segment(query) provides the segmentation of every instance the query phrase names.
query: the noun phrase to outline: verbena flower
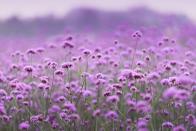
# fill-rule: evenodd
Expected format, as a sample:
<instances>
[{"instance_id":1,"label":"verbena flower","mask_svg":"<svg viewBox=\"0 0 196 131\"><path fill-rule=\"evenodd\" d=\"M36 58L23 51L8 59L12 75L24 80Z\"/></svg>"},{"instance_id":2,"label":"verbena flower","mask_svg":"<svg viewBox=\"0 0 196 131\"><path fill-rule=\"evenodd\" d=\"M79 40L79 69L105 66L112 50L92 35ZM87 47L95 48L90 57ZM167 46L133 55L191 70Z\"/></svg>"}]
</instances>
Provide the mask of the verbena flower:
<instances>
[{"instance_id":1,"label":"verbena flower","mask_svg":"<svg viewBox=\"0 0 196 131\"><path fill-rule=\"evenodd\" d=\"M175 87L171 87L167 89L166 89L163 94L163 97L166 99L173 99L174 97L178 91L179 90Z\"/></svg>"},{"instance_id":2,"label":"verbena flower","mask_svg":"<svg viewBox=\"0 0 196 131\"><path fill-rule=\"evenodd\" d=\"M108 96L106 101L111 103L115 103L119 102L119 97L115 95L111 96Z\"/></svg>"},{"instance_id":3,"label":"verbena flower","mask_svg":"<svg viewBox=\"0 0 196 131\"><path fill-rule=\"evenodd\" d=\"M19 124L19 129L22 130L28 130L30 127L29 123L26 121Z\"/></svg>"},{"instance_id":4,"label":"verbena flower","mask_svg":"<svg viewBox=\"0 0 196 131\"><path fill-rule=\"evenodd\" d=\"M110 110L112 111L108 111L105 115L106 118L110 120L115 120L119 117L118 116L117 112Z\"/></svg>"},{"instance_id":5,"label":"verbena flower","mask_svg":"<svg viewBox=\"0 0 196 131\"><path fill-rule=\"evenodd\" d=\"M175 127L174 127L172 131L186 131L185 127L183 125L179 125Z\"/></svg>"},{"instance_id":6,"label":"verbena flower","mask_svg":"<svg viewBox=\"0 0 196 131\"><path fill-rule=\"evenodd\" d=\"M171 122L167 121L162 123L162 127L168 129L172 129L174 126Z\"/></svg>"}]
</instances>

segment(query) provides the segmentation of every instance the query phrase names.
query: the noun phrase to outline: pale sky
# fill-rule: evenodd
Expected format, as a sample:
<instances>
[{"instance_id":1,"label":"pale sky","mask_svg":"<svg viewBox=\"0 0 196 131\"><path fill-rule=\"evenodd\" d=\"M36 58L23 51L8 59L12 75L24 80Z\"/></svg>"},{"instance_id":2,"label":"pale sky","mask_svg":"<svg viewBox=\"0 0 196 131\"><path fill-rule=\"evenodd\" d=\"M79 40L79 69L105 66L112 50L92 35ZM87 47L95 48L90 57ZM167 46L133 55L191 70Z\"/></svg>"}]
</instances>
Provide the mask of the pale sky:
<instances>
[{"instance_id":1,"label":"pale sky","mask_svg":"<svg viewBox=\"0 0 196 131\"><path fill-rule=\"evenodd\" d=\"M117 10L127 10L130 8L140 6L145 6L157 11L161 12L170 13L175 13L187 15L187 16L195 21L196 21L196 0L0 0L0 20L4 20L11 17L16 15L19 16L24 19L29 18L38 17L46 15L51 15L51 14L59 17L63 16L71 10L80 7L89 7L98 9L103 10L110 10L108 11Z\"/></svg>"}]
</instances>

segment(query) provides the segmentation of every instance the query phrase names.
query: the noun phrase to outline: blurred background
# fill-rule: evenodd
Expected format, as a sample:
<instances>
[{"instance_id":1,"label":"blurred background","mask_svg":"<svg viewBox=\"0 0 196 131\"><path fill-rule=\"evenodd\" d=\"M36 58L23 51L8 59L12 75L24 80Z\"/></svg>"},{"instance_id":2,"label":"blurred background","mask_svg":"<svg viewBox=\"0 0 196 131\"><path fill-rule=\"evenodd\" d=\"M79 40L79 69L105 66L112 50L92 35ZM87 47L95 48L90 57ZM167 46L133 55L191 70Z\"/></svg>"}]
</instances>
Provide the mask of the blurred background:
<instances>
[{"instance_id":1,"label":"blurred background","mask_svg":"<svg viewBox=\"0 0 196 131\"><path fill-rule=\"evenodd\" d=\"M128 28L137 29L143 27L149 27L170 28L168 27L176 28L187 29L187 25L192 26L189 28L192 28L196 19L196 0L0 0L0 38L10 38L18 37L16 38L24 37L28 38L37 37L46 38L50 36L58 35L67 32L90 32L93 34L97 34L105 32L112 32L118 29L124 29Z\"/></svg>"}]
</instances>

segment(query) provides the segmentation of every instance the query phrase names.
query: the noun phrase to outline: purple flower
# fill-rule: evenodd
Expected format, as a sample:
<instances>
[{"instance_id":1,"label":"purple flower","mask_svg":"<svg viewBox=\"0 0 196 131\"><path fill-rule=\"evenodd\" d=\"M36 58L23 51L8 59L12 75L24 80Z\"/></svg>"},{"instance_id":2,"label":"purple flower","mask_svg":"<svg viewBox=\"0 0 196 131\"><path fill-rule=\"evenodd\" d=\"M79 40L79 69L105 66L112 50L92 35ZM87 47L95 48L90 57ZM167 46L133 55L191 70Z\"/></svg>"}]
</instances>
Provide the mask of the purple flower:
<instances>
[{"instance_id":1,"label":"purple flower","mask_svg":"<svg viewBox=\"0 0 196 131\"><path fill-rule=\"evenodd\" d=\"M183 125L179 125L175 127L174 127L172 131L186 131L185 127Z\"/></svg>"},{"instance_id":2,"label":"purple flower","mask_svg":"<svg viewBox=\"0 0 196 131\"><path fill-rule=\"evenodd\" d=\"M178 90L175 95L175 99L178 100L187 100L189 98L190 94L188 91L184 90Z\"/></svg>"},{"instance_id":3,"label":"purple flower","mask_svg":"<svg viewBox=\"0 0 196 131\"><path fill-rule=\"evenodd\" d=\"M195 111L196 109L196 105L193 103L195 102L189 101L186 103L186 105L188 109L188 110Z\"/></svg>"},{"instance_id":4,"label":"purple flower","mask_svg":"<svg viewBox=\"0 0 196 131\"><path fill-rule=\"evenodd\" d=\"M165 86L169 86L169 80L167 79L162 79L161 82L161 84Z\"/></svg>"},{"instance_id":5,"label":"purple flower","mask_svg":"<svg viewBox=\"0 0 196 131\"><path fill-rule=\"evenodd\" d=\"M67 102L69 103L65 103L63 107L67 110L71 112L76 112L76 108L74 104Z\"/></svg>"},{"instance_id":6,"label":"purple flower","mask_svg":"<svg viewBox=\"0 0 196 131\"><path fill-rule=\"evenodd\" d=\"M25 98L24 97L22 94L18 94L16 97L17 100L21 100Z\"/></svg>"},{"instance_id":7,"label":"purple flower","mask_svg":"<svg viewBox=\"0 0 196 131\"><path fill-rule=\"evenodd\" d=\"M106 101L111 103L115 103L119 102L119 97L115 95L111 96L108 96L106 100Z\"/></svg>"},{"instance_id":8,"label":"purple flower","mask_svg":"<svg viewBox=\"0 0 196 131\"><path fill-rule=\"evenodd\" d=\"M193 121L196 120L196 117L192 114L188 114L190 115L187 115L185 119L186 119L187 122L191 123L195 122Z\"/></svg>"},{"instance_id":9,"label":"purple flower","mask_svg":"<svg viewBox=\"0 0 196 131\"><path fill-rule=\"evenodd\" d=\"M161 77L160 76L157 72L153 72L149 74L148 73L147 79L150 80L157 80Z\"/></svg>"},{"instance_id":10,"label":"purple flower","mask_svg":"<svg viewBox=\"0 0 196 131\"><path fill-rule=\"evenodd\" d=\"M60 112L61 108L57 105L53 105L48 111L50 113L55 113Z\"/></svg>"},{"instance_id":11,"label":"purple flower","mask_svg":"<svg viewBox=\"0 0 196 131\"><path fill-rule=\"evenodd\" d=\"M171 99L176 95L176 94L178 91L179 90L175 87L171 87L167 89L163 92L163 98L168 99L166 100Z\"/></svg>"},{"instance_id":12,"label":"purple flower","mask_svg":"<svg viewBox=\"0 0 196 131\"><path fill-rule=\"evenodd\" d=\"M36 49L36 52L41 53L42 53L46 50L44 48L40 47Z\"/></svg>"},{"instance_id":13,"label":"purple flower","mask_svg":"<svg viewBox=\"0 0 196 131\"><path fill-rule=\"evenodd\" d=\"M83 53L85 56L89 56L91 54L91 50L87 49L85 49L84 48Z\"/></svg>"},{"instance_id":14,"label":"purple flower","mask_svg":"<svg viewBox=\"0 0 196 131\"><path fill-rule=\"evenodd\" d=\"M0 89L0 97L5 96L7 96L7 92L3 89Z\"/></svg>"},{"instance_id":15,"label":"purple flower","mask_svg":"<svg viewBox=\"0 0 196 131\"><path fill-rule=\"evenodd\" d=\"M53 121L51 126L52 126L53 129L58 129L59 128L59 124L55 121Z\"/></svg>"},{"instance_id":16,"label":"purple flower","mask_svg":"<svg viewBox=\"0 0 196 131\"><path fill-rule=\"evenodd\" d=\"M177 83L180 85L185 85L183 86L189 85L193 85L194 84L194 80L190 77L184 76L179 76L177 79Z\"/></svg>"},{"instance_id":17,"label":"purple flower","mask_svg":"<svg viewBox=\"0 0 196 131\"><path fill-rule=\"evenodd\" d=\"M131 126L127 126L126 129L126 131L131 131Z\"/></svg>"},{"instance_id":18,"label":"purple flower","mask_svg":"<svg viewBox=\"0 0 196 131\"><path fill-rule=\"evenodd\" d=\"M60 118L64 120L68 117L66 113L62 112L59 113Z\"/></svg>"},{"instance_id":19,"label":"purple flower","mask_svg":"<svg viewBox=\"0 0 196 131\"><path fill-rule=\"evenodd\" d=\"M36 54L36 51L33 49L28 49L26 53L31 55Z\"/></svg>"},{"instance_id":20,"label":"purple flower","mask_svg":"<svg viewBox=\"0 0 196 131\"><path fill-rule=\"evenodd\" d=\"M93 113L93 116L96 117L101 115L101 110L100 109L96 109Z\"/></svg>"},{"instance_id":21,"label":"purple flower","mask_svg":"<svg viewBox=\"0 0 196 131\"><path fill-rule=\"evenodd\" d=\"M62 64L62 68L65 69L69 69L73 67L73 63L71 62L66 62Z\"/></svg>"},{"instance_id":22,"label":"purple flower","mask_svg":"<svg viewBox=\"0 0 196 131\"><path fill-rule=\"evenodd\" d=\"M3 115L2 118L5 123L9 123L11 119L11 116Z\"/></svg>"},{"instance_id":23,"label":"purple flower","mask_svg":"<svg viewBox=\"0 0 196 131\"><path fill-rule=\"evenodd\" d=\"M126 119L127 126L128 124L129 126L132 122L132 120L128 118L129 119Z\"/></svg>"},{"instance_id":24,"label":"purple flower","mask_svg":"<svg viewBox=\"0 0 196 131\"><path fill-rule=\"evenodd\" d=\"M38 121L38 117L36 116L32 116L31 115L30 120L32 123L37 123Z\"/></svg>"},{"instance_id":25,"label":"purple flower","mask_svg":"<svg viewBox=\"0 0 196 131\"><path fill-rule=\"evenodd\" d=\"M127 105L130 107L135 107L136 106L136 102L132 100L127 100Z\"/></svg>"},{"instance_id":26,"label":"purple flower","mask_svg":"<svg viewBox=\"0 0 196 131\"><path fill-rule=\"evenodd\" d=\"M118 114L114 111L108 111L105 115L106 118L110 120L116 120L118 118Z\"/></svg>"},{"instance_id":27,"label":"purple flower","mask_svg":"<svg viewBox=\"0 0 196 131\"><path fill-rule=\"evenodd\" d=\"M85 90L84 92L83 90L83 95L85 98L90 97L94 94L89 90Z\"/></svg>"},{"instance_id":28,"label":"purple flower","mask_svg":"<svg viewBox=\"0 0 196 131\"><path fill-rule=\"evenodd\" d=\"M70 120L75 121L75 120L79 120L80 118L80 116L79 115L74 113L75 114L72 114L68 116Z\"/></svg>"},{"instance_id":29,"label":"purple flower","mask_svg":"<svg viewBox=\"0 0 196 131\"><path fill-rule=\"evenodd\" d=\"M137 102L136 105L136 109L137 111L142 113L146 113L151 111L151 107L150 106L146 101L141 101L141 100Z\"/></svg>"},{"instance_id":30,"label":"purple flower","mask_svg":"<svg viewBox=\"0 0 196 131\"><path fill-rule=\"evenodd\" d=\"M58 102L64 102L65 101L65 97L63 96L59 96L57 99Z\"/></svg>"},{"instance_id":31,"label":"purple flower","mask_svg":"<svg viewBox=\"0 0 196 131\"><path fill-rule=\"evenodd\" d=\"M65 73L61 70L57 70L53 73L56 75L61 76L65 75L63 74Z\"/></svg>"},{"instance_id":32,"label":"purple flower","mask_svg":"<svg viewBox=\"0 0 196 131\"><path fill-rule=\"evenodd\" d=\"M74 48L74 44L67 41L62 44L62 48L67 49L65 48L70 48L70 49Z\"/></svg>"},{"instance_id":33,"label":"purple flower","mask_svg":"<svg viewBox=\"0 0 196 131\"><path fill-rule=\"evenodd\" d=\"M133 71L128 69L123 69L121 72L122 76L126 78L127 79L131 79L129 80L133 79Z\"/></svg>"},{"instance_id":34,"label":"purple flower","mask_svg":"<svg viewBox=\"0 0 196 131\"><path fill-rule=\"evenodd\" d=\"M135 86L131 86L130 89L133 93L138 93L139 91Z\"/></svg>"},{"instance_id":35,"label":"purple flower","mask_svg":"<svg viewBox=\"0 0 196 131\"><path fill-rule=\"evenodd\" d=\"M38 85L37 86L40 90L44 90L45 89L47 85L42 83L41 83Z\"/></svg>"},{"instance_id":36,"label":"purple flower","mask_svg":"<svg viewBox=\"0 0 196 131\"><path fill-rule=\"evenodd\" d=\"M138 40L142 38L142 32L140 31L135 31L132 35L132 37L133 39Z\"/></svg>"},{"instance_id":37,"label":"purple flower","mask_svg":"<svg viewBox=\"0 0 196 131\"><path fill-rule=\"evenodd\" d=\"M19 129L22 130L28 130L30 126L28 122L29 121L26 121L19 124Z\"/></svg>"},{"instance_id":38,"label":"purple flower","mask_svg":"<svg viewBox=\"0 0 196 131\"><path fill-rule=\"evenodd\" d=\"M148 124L146 120L144 119L142 119L140 118L137 123L137 128L140 129L147 129Z\"/></svg>"},{"instance_id":39,"label":"purple flower","mask_svg":"<svg viewBox=\"0 0 196 131\"><path fill-rule=\"evenodd\" d=\"M24 69L27 73L32 73L34 70L35 69L31 66L25 66Z\"/></svg>"},{"instance_id":40,"label":"purple flower","mask_svg":"<svg viewBox=\"0 0 196 131\"><path fill-rule=\"evenodd\" d=\"M163 129L164 128L172 129L174 126L172 123L167 121L168 122L163 122L162 125Z\"/></svg>"}]
</instances>

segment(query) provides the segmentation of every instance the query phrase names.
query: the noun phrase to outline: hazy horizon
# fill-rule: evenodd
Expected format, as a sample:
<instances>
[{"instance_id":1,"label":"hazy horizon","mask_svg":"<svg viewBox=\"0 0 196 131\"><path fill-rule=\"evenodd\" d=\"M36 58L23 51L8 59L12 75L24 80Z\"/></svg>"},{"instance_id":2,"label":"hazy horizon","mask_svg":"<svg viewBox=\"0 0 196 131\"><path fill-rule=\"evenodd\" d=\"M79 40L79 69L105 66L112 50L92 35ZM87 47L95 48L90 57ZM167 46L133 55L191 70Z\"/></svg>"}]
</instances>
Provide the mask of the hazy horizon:
<instances>
[{"instance_id":1,"label":"hazy horizon","mask_svg":"<svg viewBox=\"0 0 196 131\"><path fill-rule=\"evenodd\" d=\"M63 17L69 12L75 9L82 8L89 8L107 11L125 11L135 7L144 7L163 13L181 14L186 16L195 21L196 21L196 13L195 15L196 10L194 5L196 5L196 1L192 0L173 0L171 1L167 0L163 1L151 0L121 0L120 2L117 0L102 0L98 1L88 0L71 0L73 1L67 0L57 0L53 1L43 0L18 0L13 2L13 0L0 0L1 4L0 5L0 20L5 20L10 18L16 16L23 19L27 19L31 18L47 16L52 15L56 17ZM178 4L175 3L178 2Z\"/></svg>"}]
</instances>

